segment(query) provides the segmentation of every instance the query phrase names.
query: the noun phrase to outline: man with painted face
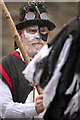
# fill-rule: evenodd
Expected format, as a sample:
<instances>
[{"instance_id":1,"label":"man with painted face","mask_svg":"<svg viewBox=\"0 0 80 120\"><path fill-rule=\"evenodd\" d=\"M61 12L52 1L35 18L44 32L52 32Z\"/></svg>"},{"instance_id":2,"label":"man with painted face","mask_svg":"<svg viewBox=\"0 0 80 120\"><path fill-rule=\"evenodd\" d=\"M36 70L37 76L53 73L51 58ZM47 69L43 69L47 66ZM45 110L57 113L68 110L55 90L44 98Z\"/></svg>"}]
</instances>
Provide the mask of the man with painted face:
<instances>
[{"instance_id":1,"label":"man with painted face","mask_svg":"<svg viewBox=\"0 0 80 120\"><path fill-rule=\"evenodd\" d=\"M1 94L0 101L0 106L2 106L2 108L0 114L1 118L3 119L7 118L7 119L8 120L8 118L17 118L31 118L34 116L36 116L43 112L45 108L44 108L42 103L43 99L43 94L36 97L36 101L33 103L29 103L27 99L28 95L33 89L33 87L29 85L28 81L25 79L23 74L22 73L26 66L23 58L21 53L19 49L16 45L16 42L15 44L15 51L13 51L3 58L0 65L0 85L1 83L0 90L0 96ZM37 54L47 41L47 39L49 32L53 30L55 27L54 23L53 23L48 19L48 15L46 6L42 3L27 3L27 4L21 7L20 9L20 13L19 22L16 26L17 29L19 33L21 39L23 43L30 58L31 59ZM32 97L31 99L33 99Z\"/></svg>"},{"instance_id":2,"label":"man with painted face","mask_svg":"<svg viewBox=\"0 0 80 120\"><path fill-rule=\"evenodd\" d=\"M47 41L48 35L55 27L54 23L53 23L50 21L49 20L48 15L47 8L44 4L40 3L29 3L25 5L20 8L20 13L19 20L20 20L18 24L16 26L17 30L18 30L21 37L21 40L23 40L23 42L26 47L26 49L30 57L33 58L36 53L38 53L38 52L43 46Z\"/></svg>"},{"instance_id":3,"label":"man with painted face","mask_svg":"<svg viewBox=\"0 0 80 120\"><path fill-rule=\"evenodd\" d=\"M20 36L26 49L29 56L29 57L33 58L39 51L44 45L46 43L47 39L47 36L49 35L45 35L49 33L48 29L45 25L45 27L40 27L40 29L38 25L34 25L32 26L27 26L29 27L22 29L24 30L18 31L20 32ZM43 38L41 37L40 36L41 33L44 37Z\"/></svg>"}]
</instances>

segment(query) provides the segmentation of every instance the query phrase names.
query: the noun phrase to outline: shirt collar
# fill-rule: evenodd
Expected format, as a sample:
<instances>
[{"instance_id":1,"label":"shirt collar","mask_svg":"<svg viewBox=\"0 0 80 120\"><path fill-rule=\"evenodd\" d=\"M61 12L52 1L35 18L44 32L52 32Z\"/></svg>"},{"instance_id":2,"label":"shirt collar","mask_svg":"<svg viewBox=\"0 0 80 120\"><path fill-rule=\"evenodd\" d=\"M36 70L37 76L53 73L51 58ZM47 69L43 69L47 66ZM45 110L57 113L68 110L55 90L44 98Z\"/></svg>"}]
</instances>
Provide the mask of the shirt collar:
<instances>
[{"instance_id":1,"label":"shirt collar","mask_svg":"<svg viewBox=\"0 0 80 120\"><path fill-rule=\"evenodd\" d=\"M15 50L18 52L19 52L22 59L24 61L23 55L22 54L19 48ZM30 61L33 59L29 57Z\"/></svg>"}]
</instances>

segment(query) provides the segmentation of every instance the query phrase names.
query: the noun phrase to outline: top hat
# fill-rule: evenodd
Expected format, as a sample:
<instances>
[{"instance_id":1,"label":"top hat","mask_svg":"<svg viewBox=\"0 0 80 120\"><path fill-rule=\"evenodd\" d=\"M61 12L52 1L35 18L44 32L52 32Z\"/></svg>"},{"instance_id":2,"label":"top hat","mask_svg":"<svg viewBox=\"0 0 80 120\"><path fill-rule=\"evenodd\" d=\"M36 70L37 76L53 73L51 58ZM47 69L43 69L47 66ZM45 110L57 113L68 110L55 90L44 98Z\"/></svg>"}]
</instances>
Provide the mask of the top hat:
<instances>
[{"instance_id":1,"label":"top hat","mask_svg":"<svg viewBox=\"0 0 80 120\"><path fill-rule=\"evenodd\" d=\"M33 3L28 3L21 7L20 10L19 23L17 24L16 25L17 30L20 30L28 26L34 25L45 26L49 28L47 29L51 31L56 27L55 24L50 21L48 17L48 14L46 5L43 4L45 3L39 2L31 2Z\"/></svg>"}]
</instances>

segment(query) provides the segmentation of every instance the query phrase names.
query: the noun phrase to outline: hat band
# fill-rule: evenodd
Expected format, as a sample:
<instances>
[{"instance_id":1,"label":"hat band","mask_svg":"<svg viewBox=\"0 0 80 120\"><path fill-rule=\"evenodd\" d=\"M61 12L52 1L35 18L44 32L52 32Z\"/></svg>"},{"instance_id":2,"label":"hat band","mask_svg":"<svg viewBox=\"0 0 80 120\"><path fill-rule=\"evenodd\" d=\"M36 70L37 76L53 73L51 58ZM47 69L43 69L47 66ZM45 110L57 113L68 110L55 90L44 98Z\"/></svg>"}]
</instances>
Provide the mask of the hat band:
<instances>
[{"instance_id":1,"label":"hat band","mask_svg":"<svg viewBox=\"0 0 80 120\"><path fill-rule=\"evenodd\" d=\"M48 20L49 18L48 19L48 14L44 12L45 13L41 13L37 18L36 16L33 12L29 12L27 13L26 14L24 20L34 20L36 18L45 19L43 20Z\"/></svg>"}]
</instances>

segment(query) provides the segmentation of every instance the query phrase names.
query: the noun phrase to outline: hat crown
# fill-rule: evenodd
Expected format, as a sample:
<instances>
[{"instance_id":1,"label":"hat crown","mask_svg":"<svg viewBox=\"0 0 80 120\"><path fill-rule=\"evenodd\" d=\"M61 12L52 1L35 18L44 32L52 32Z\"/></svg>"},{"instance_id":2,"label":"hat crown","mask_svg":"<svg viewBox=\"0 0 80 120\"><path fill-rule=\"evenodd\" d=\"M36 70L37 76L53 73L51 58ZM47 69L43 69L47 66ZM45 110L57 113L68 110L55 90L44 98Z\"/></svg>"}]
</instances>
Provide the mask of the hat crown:
<instances>
[{"instance_id":1,"label":"hat crown","mask_svg":"<svg viewBox=\"0 0 80 120\"><path fill-rule=\"evenodd\" d=\"M31 2L33 3L28 3L23 6L20 8L20 12L19 21L24 21L26 14L31 12L32 13L35 15L35 19L40 19L40 14L43 13L49 13L47 11L47 7L44 3L40 2L42 3L38 2L34 3L36 2Z\"/></svg>"},{"instance_id":2,"label":"hat crown","mask_svg":"<svg viewBox=\"0 0 80 120\"><path fill-rule=\"evenodd\" d=\"M27 2L25 5L20 8L19 13L20 13L19 16L19 23L17 24L16 25L17 30L25 29L24 28L29 26L36 25L41 26L39 27L46 26L48 29L49 30L51 31L56 27L54 23L49 20L48 15L47 6L42 2Z\"/></svg>"}]
</instances>

